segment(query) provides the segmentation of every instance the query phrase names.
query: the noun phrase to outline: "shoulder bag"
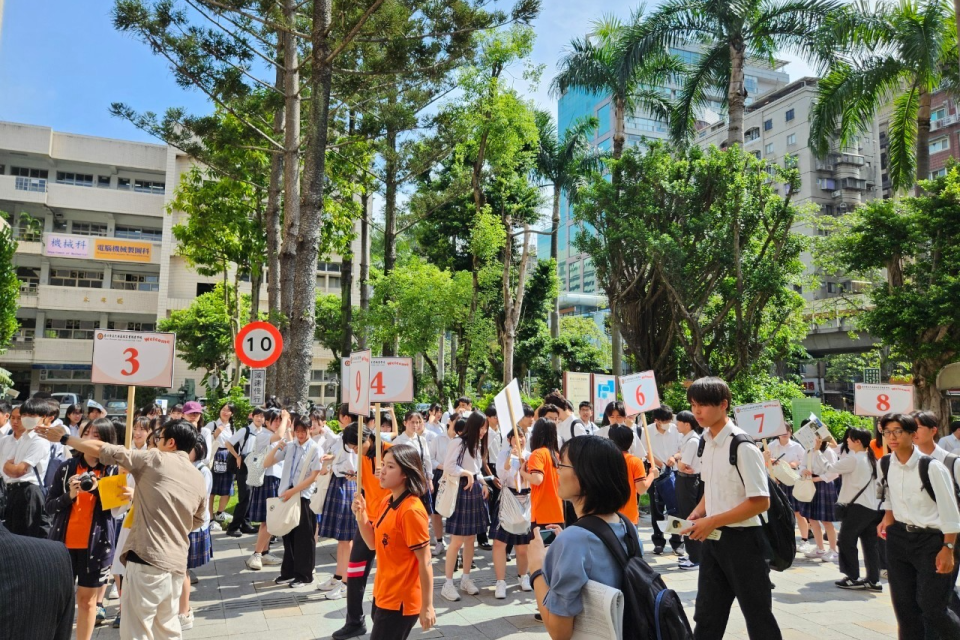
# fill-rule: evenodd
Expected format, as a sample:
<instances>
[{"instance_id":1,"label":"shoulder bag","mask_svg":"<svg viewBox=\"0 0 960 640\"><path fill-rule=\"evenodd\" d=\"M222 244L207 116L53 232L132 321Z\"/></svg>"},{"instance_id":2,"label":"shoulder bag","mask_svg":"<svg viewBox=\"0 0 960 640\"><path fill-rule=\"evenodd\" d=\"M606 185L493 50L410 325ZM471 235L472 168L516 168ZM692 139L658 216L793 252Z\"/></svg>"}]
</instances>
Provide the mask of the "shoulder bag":
<instances>
[{"instance_id":1,"label":"shoulder bag","mask_svg":"<svg viewBox=\"0 0 960 640\"><path fill-rule=\"evenodd\" d=\"M266 499L267 523L267 529L270 534L281 537L293 530L299 524L301 515L301 503L297 494L285 502L279 497ZM314 446L307 455L301 468L294 486L301 484L317 450Z\"/></svg>"}]
</instances>

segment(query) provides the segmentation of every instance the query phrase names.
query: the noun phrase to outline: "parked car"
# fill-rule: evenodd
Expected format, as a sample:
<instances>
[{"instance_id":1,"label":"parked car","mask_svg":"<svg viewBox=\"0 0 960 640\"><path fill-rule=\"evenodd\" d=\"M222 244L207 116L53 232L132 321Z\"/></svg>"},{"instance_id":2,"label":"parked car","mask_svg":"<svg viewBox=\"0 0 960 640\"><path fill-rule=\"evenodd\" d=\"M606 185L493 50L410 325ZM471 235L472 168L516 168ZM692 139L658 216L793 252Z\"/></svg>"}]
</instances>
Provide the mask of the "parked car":
<instances>
[{"instance_id":1,"label":"parked car","mask_svg":"<svg viewBox=\"0 0 960 640\"><path fill-rule=\"evenodd\" d=\"M59 415L60 419L64 419L66 415L66 411L71 405L80 403L81 401L79 395L74 393L52 393L51 396L59 402Z\"/></svg>"},{"instance_id":2,"label":"parked car","mask_svg":"<svg viewBox=\"0 0 960 640\"><path fill-rule=\"evenodd\" d=\"M125 420L127 415L127 401L116 401L108 401L105 406L107 413L107 418L116 418L121 420Z\"/></svg>"}]
</instances>

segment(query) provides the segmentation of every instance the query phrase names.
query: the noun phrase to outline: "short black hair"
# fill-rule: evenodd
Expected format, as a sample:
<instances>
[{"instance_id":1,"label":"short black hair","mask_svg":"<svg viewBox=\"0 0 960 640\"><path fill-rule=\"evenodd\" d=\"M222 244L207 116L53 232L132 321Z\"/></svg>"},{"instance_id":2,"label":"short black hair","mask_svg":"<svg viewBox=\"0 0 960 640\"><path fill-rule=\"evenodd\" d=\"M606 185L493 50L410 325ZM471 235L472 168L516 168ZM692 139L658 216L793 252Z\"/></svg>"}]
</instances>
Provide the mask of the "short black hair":
<instances>
[{"instance_id":1,"label":"short black hair","mask_svg":"<svg viewBox=\"0 0 960 640\"><path fill-rule=\"evenodd\" d=\"M160 430L160 435L165 439L174 439L177 451L181 451L188 454L194 447L199 434L190 422L184 419L170 421L163 425Z\"/></svg>"},{"instance_id":2,"label":"short black hair","mask_svg":"<svg viewBox=\"0 0 960 640\"><path fill-rule=\"evenodd\" d=\"M553 405L558 407L566 407L566 399L559 390L554 390L544 396L543 403L545 405Z\"/></svg>"},{"instance_id":3,"label":"short black hair","mask_svg":"<svg viewBox=\"0 0 960 640\"><path fill-rule=\"evenodd\" d=\"M593 410L593 406L591 402L587 401L582 401L578 404L580 409L587 408Z\"/></svg>"},{"instance_id":4,"label":"short black hair","mask_svg":"<svg viewBox=\"0 0 960 640\"><path fill-rule=\"evenodd\" d=\"M20 412L21 416L46 416L48 408L47 399L43 398L31 397L24 402L20 407Z\"/></svg>"},{"instance_id":5,"label":"short black hair","mask_svg":"<svg viewBox=\"0 0 960 640\"><path fill-rule=\"evenodd\" d=\"M341 441L343 445L350 444L356 445L358 440L358 429L359 427L357 422L352 422L342 429L341 434ZM364 439L373 439L375 435L373 431L363 426L363 433L362 435Z\"/></svg>"},{"instance_id":6,"label":"short black hair","mask_svg":"<svg viewBox=\"0 0 960 640\"><path fill-rule=\"evenodd\" d=\"M55 418L59 417L59 403L56 399L52 398L48 398L44 401L46 405L46 410L45 417L50 417Z\"/></svg>"},{"instance_id":7,"label":"short black hair","mask_svg":"<svg viewBox=\"0 0 960 640\"><path fill-rule=\"evenodd\" d=\"M182 413L183 411L183 404L178 403L174 405L170 408L169 413L177 412Z\"/></svg>"},{"instance_id":8,"label":"short black hair","mask_svg":"<svg viewBox=\"0 0 960 640\"><path fill-rule=\"evenodd\" d=\"M611 427L608 433L609 439L614 442L621 451L626 452L630 450L634 442L634 431L628 427L621 425L616 425Z\"/></svg>"},{"instance_id":9,"label":"short black hair","mask_svg":"<svg viewBox=\"0 0 960 640\"><path fill-rule=\"evenodd\" d=\"M667 405L661 405L661 406L651 411L651 415L654 420L667 421L674 419L674 415L671 407Z\"/></svg>"},{"instance_id":10,"label":"short black hair","mask_svg":"<svg viewBox=\"0 0 960 640\"><path fill-rule=\"evenodd\" d=\"M559 408L555 405L550 403L544 403L539 409L539 414L541 418L544 417L546 413L555 413L559 416L560 412Z\"/></svg>"},{"instance_id":11,"label":"short black hair","mask_svg":"<svg viewBox=\"0 0 960 640\"><path fill-rule=\"evenodd\" d=\"M98 438L103 442L109 444L118 444L118 433L116 426L112 420L104 418L100 418L87 424L81 433L81 436L87 433L89 429L93 428L97 429Z\"/></svg>"},{"instance_id":12,"label":"short black hair","mask_svg":"<svg viewBox=\"0 0 960 640\"><path fill-rule=\"evenodd\" d=\"M522 409L524 417L530 417L532 418L535 414L535 410L527 403L522 403Z\"/></svg>"},{"instance_id":13,"label":"short black hair","mask_svg":"<svg viewBox=\"0 0 960 640\"><path fill-rule=\"evenodd\" d=\"M195 461L202 461L206 459L208 452L206 443L204 438L198 438L194 446Z\"/></svg>"},{"instance_id":14,"label":"short black hair","mask_svg":"<svg viewBox=\"0 0 960 640\"><path fill-rule=\"evenodd\" d=\"M338 407L338 417L345 417L349 418L350 416L349 407L347 403L341 403Z\"/></svg>"},{"instance_id":15,"label":"short black hair","mask_svg":"<svg viewBox=\"0 0 960 640\"><path fill-rule=\"evenodd\" d=\"M702 428L699 424L696 418L692 412L684 410L675 415L675 421L690 424L693 429L699 433L702 432ZM792 430L792 424L787 427Z\"/></svg>"},{"instance_id":16,"label":"short black hair","mask_svg":"<svg viewBox=\"0 0 960 640\"><path fill-rule=\"evenodd\" d=\"M9 414L12 412L12 407L10 403L6 401L0 401L0 413Z\"/></svg>"},{"instance_id":17,"label":"short black hair","mask_svg":"<svg viewBox=\"0 0 960 640\"><path fill-rule=\"evenodd\" d=\"M486 408L484 412L485 416L489 418L490 417L497 417L497 410L495 405L492 401Z\"/></svg>"},{"instance_id":18,"label":"short black hair","mask_svg":"<svg viewBox=\"0 0 960 640\"><path fill-rule=\"evenodd\" d=\"M913 416L903 413L888 413L881 417L879 422L881 433L889 423L896 423L900 424L903 430L908 433L916 433L918 426L917 422Z\"/></svg>"},{"instance_id":19,"label":"short black hair","mask_svg":"<svg viewBox=\"0 0 960 640\"><path fill-rule=\"evenodd\" d=\"M950 423L949 429L951 434L954 434L959 428L960 430L960 420L955 420Z\"/></svg>"},{"instance_id":20,"label":"short black hair","mask_svg":"<svg viewBox=\"0 0 960 640\"><path fill-rule=\"evenodd\" d=\"M634 489L628 479L628 472L626 462L622 453L612 441L598 436L581 436L567 441L561 451L561 457L566 456L571 465L580 485L580 496L583 500L583 515L617 513L634 496Z\"/></svg>"},{"instance_id":21,"label":"short black hair","mask_svg":"<svg viewBox=\"0 0 960 640\"><path fill-rule=\"evenodd\" d=\"M268 408L264 410L264 414L266 423L271 423L282 416L282 412L279 408Z\"/></svg>"},{"instance_id":22,"label":"short black hair","mask_svg":"<svg viewBox=\"0 0 960 640\"><path fill-rule=\"evenodd\" d=\"M721 406L725 400L728 410L732 405L732 394L726 382L719 378L715 377L704 377L695 381L687 390L687 397L688 401L695 402L700 405L717 406Z\"/></svg>"},{"instance_id":23,"label":"short black hair","mask_svg":"<svg viewBox=\"0 0 960 640\"><path fill-rule=\"evenodd\" d=\"M466 404L472 407L472 400L466 396L462 396L458 398L456 405L458 407L462 404Z\"/></svg>"},{"instance_id":24,"label":"short black hair","mask_svg":"<svg viewBox=\"0 0 960 640\"><path fill-rule=\"evenodd\" d=\"M265 413L263 409L259 407L254 407L251 411L251 416L264 415L264 412Z\"/></svg>"},{"instance_id":25,"label":"short black hair","mask_svg":"<svg viewBox=\"0 0 960 640\"><path fill-rule=\"evenodd\" d=\"M918 424L918 426L922 426L933 429L939 429L939 420L936 414L931 411L915 411L912 415Z\"/></svg>"}]
</instances>

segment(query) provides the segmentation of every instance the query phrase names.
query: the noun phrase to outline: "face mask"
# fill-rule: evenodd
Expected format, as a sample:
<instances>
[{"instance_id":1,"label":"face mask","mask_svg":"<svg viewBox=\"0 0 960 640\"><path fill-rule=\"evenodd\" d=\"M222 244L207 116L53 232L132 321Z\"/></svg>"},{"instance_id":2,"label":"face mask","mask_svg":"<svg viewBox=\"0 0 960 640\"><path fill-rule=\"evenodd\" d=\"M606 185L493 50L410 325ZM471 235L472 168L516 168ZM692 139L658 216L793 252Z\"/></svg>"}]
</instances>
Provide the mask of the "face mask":
<instances>
[{"instance_id":1,"label":"face mask","mask_svg":"<svg viewBox=\"0 0 960 640\"><path fill-rule=\"evenodd\" d=\"M40 421L40 417L29 416L25 416L21 418L21 424L24 429L28 431L32 430L39 425Z\"/></svg>"}]
</instances>

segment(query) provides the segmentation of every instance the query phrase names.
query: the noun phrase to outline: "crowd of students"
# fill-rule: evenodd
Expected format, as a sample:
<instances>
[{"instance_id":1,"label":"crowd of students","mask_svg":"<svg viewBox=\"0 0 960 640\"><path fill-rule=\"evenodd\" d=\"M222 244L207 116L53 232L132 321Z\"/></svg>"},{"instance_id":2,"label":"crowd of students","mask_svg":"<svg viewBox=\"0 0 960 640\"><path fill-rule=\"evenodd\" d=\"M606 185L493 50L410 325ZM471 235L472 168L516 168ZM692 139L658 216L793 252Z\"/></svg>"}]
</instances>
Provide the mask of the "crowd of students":
<instances>
[{"instance_id":1,"label":"crowd of students","mask_svg":"<svg viewBox=\"0 0 960 640\"><path fill-rule=\"evenodd\" d=\"M958 424L937 444L939 419L929 412L885 415L876 434L850 427L840 441L819 438L809 453L788 434L761 446L738 446L743 432L730 420L731 394L724 381L707 377L688 387L689 411L654 410L647 434L627 416L622 402L610 403L596 425L590 403L575 407L558 392L549 393L536 410L524 404L518 424L510 425L491 406L480 412L464 397L447 413L438 405L397 418L391 410L378 421L371 415L358 420L341 405L335 434L321 406L306 414L289 413L273 400L242 417L230 402L216 408L216 419L201 425L203 409L196 401L176 406L164 417L156 406L144 407L133 423L132 450L157 448L165 425L184 424L195 434L184 448L207 496L183 541L188 553L181 574L206 565L213 557L212 531L235 537L256 534L246 569L280 566L275 582L295 588L314 585L330 600L346 599L346 622L332 637L341 640L367 634L362 598L370 575L374 573L372 638L406 638L418 621L425 630L435 623L432 558L443 564L442 598L453 602L481 591L471 576L477 551L491 551L495 575L494 598L505 599L511 590L535 593L539 618L553 638L566 638L583 609L580 591L588 579L623 589L623 570L600 537L583 522L605 522L626 550L643 547L638 535L640 496L650 494L653 554L672 549L682 570L699 570L694 636L699 639L722 638L734 598L739 602L750 638L781 638L773 611L768 548L760 522L770 505L769 474L776 478L796 515L802 555L815 562L838 562L840 589L883 592L882 579L887 579L902 638L960 638L955 541L960 528L956 482L960 460L943 448L960 449ZM58 403L40 393L15 408L0 402L0 471L4 525L13 533L61 541L69 552L76 582L77 639L86 639L106 616L103 604L110 574L122 593L126 563L120 560L136 514L131 506L103 509L97 489L100 480L126 470L105 462L69 437L111 444L122 442L123 425L103 418L100 405L70 407L60 421ZM269 499L300 502L298 521L278 539L266 525ZM334 574L315 578L316 544L322 539L337 540ZM193 626L189 579L177 583L176 632ZM516 533L514 512L502 523L500 501L527 508L529 524ZM793 496L791 476L812 480L817 489L811 501ZM688 528L667 537L658 523L670 514L690 521ZM38 434L60 424L64 436L51 442ZM134 473L127 473L126 497L137 495ZM225 509L234 492L239 496L231 518ZM858 543L864 554L865 575L862 579ZM156 637L141 624L138 637Z\"/></svg>"}]
</instances>

